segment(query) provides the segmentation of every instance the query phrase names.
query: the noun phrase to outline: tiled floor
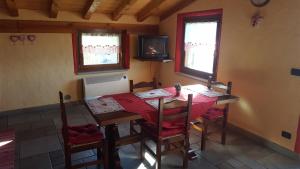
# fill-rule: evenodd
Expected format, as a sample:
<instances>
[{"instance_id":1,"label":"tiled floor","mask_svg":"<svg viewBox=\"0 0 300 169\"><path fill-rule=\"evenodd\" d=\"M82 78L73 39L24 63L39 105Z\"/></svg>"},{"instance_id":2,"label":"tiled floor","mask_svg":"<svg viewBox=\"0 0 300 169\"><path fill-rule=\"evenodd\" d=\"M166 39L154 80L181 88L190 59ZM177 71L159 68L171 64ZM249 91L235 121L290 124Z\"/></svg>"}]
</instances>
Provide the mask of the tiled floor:
<instances>
[{"instance_id":1,"label":"tiled floor","mask_svg":"<svg viewBox=\"0 0 300 169\"><path fill-rule=\"evenodd\" d=\"M52 110L35 112L23 114L18 114L11 116L0 116L0 131L9 128L15 128L17 140L16 143L16 169L60 169L64 168L64 159L62 147L62 139L60 130L61 126L60 116L58 108ZM211 135L210 139L207 144L207 150L203 152L199 150L195 152L200 156L198 158L189 162L189 168L194 169L300 169L300 161L293 160L286 157L232 132L229 132L226 147L218 143L219 138L218 135ZM124 169L136 169L153 168L147 162L141 163L137 155L139 151L139 143L122 147L119 152L121 159L121 163ZM83 105L67 106L69 125L76 125L90 123L95 123ZM170 155L163 158L163 168L180 168L181 164L180 156L176 155ZM91 150L76 154L71 158L74 163L88 160L95 159L95 151ZM192 130L190 140L192 148L199 148L200 144L200 134ZM120 134L125 136L128 132L128 124L124 124L119 127ZM87 169L92 169L97 167L90 167Z\"/></svg>"}]
</instances>

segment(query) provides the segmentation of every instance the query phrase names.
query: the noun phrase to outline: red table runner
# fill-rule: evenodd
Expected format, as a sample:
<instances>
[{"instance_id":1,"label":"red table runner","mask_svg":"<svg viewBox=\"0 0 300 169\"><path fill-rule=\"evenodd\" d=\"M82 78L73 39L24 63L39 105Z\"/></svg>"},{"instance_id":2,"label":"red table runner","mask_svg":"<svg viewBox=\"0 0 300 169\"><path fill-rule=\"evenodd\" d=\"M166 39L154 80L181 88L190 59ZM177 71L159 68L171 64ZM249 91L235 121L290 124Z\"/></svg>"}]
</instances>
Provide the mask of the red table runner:
<instances>
[{"instance_id":1,"label":"red table runner","mask_svg":"<svg viewBox=\"0 0 300 169\"><path fill-rule=\"evenodd\" d=\"M140 114L144 119L151 123L155 123L156 121L156 115L158 110L153 107L144 101L153 99L157 99L159 98L143 99L142 99L138 97L131 93L121 93L123 94L119 94L106 96L103 97L113 97L119 104L123 106L126 111ZM191 115L191 119L194 119L201 116L202 115L216 102L217 98L218 97L208 97L196 92L191 91L186 89L183 89L180 94L179 99L182 99L187 100L188 94L193 94L192 111ZM176 92L174 87L170 88L165 88L165 90L172 94L171 98L175 96ZM164 114L170 114L178 111L178 109L168 109L164 111ZM163 125L165 127L177 125L175 124L167 123Z\"/></svg>"}]
</instances>

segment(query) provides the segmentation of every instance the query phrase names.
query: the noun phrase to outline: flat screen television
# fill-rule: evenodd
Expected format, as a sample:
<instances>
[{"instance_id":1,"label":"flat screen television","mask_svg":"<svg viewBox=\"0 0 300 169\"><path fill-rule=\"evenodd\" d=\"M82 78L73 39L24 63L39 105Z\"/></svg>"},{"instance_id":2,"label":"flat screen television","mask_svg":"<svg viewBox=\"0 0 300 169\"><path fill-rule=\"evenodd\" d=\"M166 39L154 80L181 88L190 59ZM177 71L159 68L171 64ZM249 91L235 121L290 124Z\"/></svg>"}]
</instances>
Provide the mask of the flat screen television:
<instances>
[{"instance_id":1,"label":"flat screen television","mask_svg":"<svg viewBox=\"0 0 300 169\"><path fill-rule=\"evenodd\" d=\"M138 37L138 56L139 58L148 59L167 59L169 58L168 51L168 36L156 36L144 35Z\"/></svg>"}]
</instances>

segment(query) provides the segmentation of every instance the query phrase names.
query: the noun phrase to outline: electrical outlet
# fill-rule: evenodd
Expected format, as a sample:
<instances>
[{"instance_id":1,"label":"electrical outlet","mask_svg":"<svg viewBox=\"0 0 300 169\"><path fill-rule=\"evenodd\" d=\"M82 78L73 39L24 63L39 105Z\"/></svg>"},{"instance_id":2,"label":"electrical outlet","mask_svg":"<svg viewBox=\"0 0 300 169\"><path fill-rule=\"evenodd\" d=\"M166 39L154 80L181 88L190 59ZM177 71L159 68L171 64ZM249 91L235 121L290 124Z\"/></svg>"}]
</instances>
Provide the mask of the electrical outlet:
<instances>
[{"instance_id":1,"label":"electrical outlet","mask_svg":"<svg viewBox=\"0 0 300 169\"><path fill-rule=\"evenodd\" d=\"M282 131L281 134L281 136L287 139L291 139L291 133L286 131Z\"/></svg>"},{"instance_id":2,"label":"electrical outlet","mask_svg":"<svg viewBox=\"0 0 300 169\"><path fill-rule=\"evenodd\" d=\"M67 100L71 100L71 95L68 94L64 96L64 99Z\"/></svg>"},{"instance_id":3,"label":"electrical outlet","mask_svg":"<svg viewBox=\"0 0 300 169\"><path fill-rule=\"evenodd\" d=\"M298 76L300 76L300 69L298 68L292 68L291 71L291 75Z\"/></svg>"}]
</instances>

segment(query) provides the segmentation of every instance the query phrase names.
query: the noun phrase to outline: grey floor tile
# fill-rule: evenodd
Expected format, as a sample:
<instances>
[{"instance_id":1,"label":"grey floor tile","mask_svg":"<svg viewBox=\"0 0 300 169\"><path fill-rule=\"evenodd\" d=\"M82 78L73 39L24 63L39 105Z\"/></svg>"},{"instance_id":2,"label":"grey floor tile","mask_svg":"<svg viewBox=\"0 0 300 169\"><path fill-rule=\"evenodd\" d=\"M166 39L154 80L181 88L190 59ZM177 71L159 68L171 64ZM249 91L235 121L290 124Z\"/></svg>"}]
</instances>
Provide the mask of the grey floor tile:
<instances>
[{"instance_id":1,"label":"grey floor tile","mask_svg":"<svg viewBox=\"0 0 300 169\"><path fill-rule=\"evenodd\" d=\"M58 151L53 151L49 153L50 158L51 162L53 168L60 166L64 166L64 155L63 150L56 150Z\"/></svg>"},{"instance_id":2,"label":"grey floor tile","mask_svg":"<svg viewBox=\"0 0 300 169\"><path fill-rule=\"evenodd\" d=\"M226 161L229 165L230 165L235 168L240 168L245 165L242 164L244 163L242 163L239 161L233 158L230 159Z\"/></svg>"},{"instance_id":3,"label":"grey floor tile","mask_svg":"<svg viewBox=\"0 0 300 169\"><path fill-rule=\"evenodd\" d=\"M54 151L61 149L61 146L57 135L50 135L52 136L47 136L35 139L23 141L20 144L20 157L23 158L29 157L35 155L44 153Z\"/></svg>"},{"instance_id":4,"label":"grey floor tile","mask_svg":"<svg viewBox=\"0 0 300 169\"><path fill-rule=\"evenodd\" d=\"M207 160L203 158L202 159L200 155L199 158L196 159L189 162L189 168L192 169L197 169L201 167L201 169L217 169L217 167L215 166Z\"/></svg>"},{"instance_id":5,"label":"grey floor tile","mask_svg":"<svg viewBox=\"0 0 300 169\"><path fill-rule=\"evenodd\" d=\"M223 151L208 150L210 151L204 151L200 153L200 155L211 163L215 165L222 163L232 158L232 156L226 151L221 152Z\"/></svg>"},{"instance_id":6,"label":"grey floor tile","mask_svg":"<svg viewBox=\"0 0 300 169\"><path fill-rule=\"evenodd\" d=\"M23 113L10 116L8 116L8 125L12 125L16 124L27 123L38 121L41 119L40 114L37 112L32 113L26 112L28 113Z\"/></svg>"},{"instance_id":7,"label":"grey floor tile","mask_svg":"<svg viewBox=\"0 0 300 169\"><path fill-rule=\"evenodd\" d=\"M40 112L41 119L49 119L60 118L61 114L60 115L60 110L59 109L55 109L55 110L46 111L42 112Z\"/></svg>"},{"instance_id":8,"label":"grey floor tile","mask_svg":"<svg viewBox=\"0 0 300 169\"><path fill-rule=\"evenodd\" d=\"M237 169L235 168L228 163L227 162L223 162L217 165L218 169Z\"/></svg>"},{"instance_id":9,"label":"grey floor tile","mask_svg":"<svg viewBox=\"0 0 300 169\"><path fill-rule=\"evenodd\" d=\"M84 151L72 154L71 157L72 161L75 161L81 159L87 158L95 155L95 153L91 150L86 150L88 151Z\"/></svg>"},{"instance_id":10,"label":"grey floor tile","mask_svg":"<svg viewBox=\"0 0 300 169\"><path fill-rule=\"evenodd\" d=\"M50 159L48 153L43 153L45 154L40 154L33 156L22 159L21 160L20 169L52 169Z\"/></svg>"},{"instance_id":11,"label":"grey floor tile","mask_svg":"<svg viewBox=\"0 0 300 169\"><path fill-rule=\"evenodd\" d=\"M234 158L239 161L245 165L246 166L250 168L257 169L268 169L260 163L255 160L249 158L243 155L240 155Z\"/></svg>"},{"instance_id":12,"label":"grey floor tile","mask_svg":"<svg viewBox=\"0 0 300 169\"><path fill-rule=\"evenodd\" d=\"M10 129L15 129L15 130L17 133L26 131L31 129L31 123L18 123L14 124L11 124L6 127Z\"/></svg>"},{"instance_id":13,"label":"grey floor tile","mask_svg":"<svg viewBox=\"0 0 300 169\"><path fill-rule=\"evenodd\" d=\"M7 129L7 116L1 116L0 119L0 131L2 131L6 129Z\"/></svg>"},{"instance_id":14,"label":"grey floor tile","mask_svg":"<svg viewBox=\"0 0 300 169\"><path fill-rule=\"evenodd\" d=\"M295 160L290 159L284 156L277 153L274 153L262 159L258 160L258 162L264 165L268 168L281 169L300 169L300 160L297 161Z\"/></svg>"}]
</instances>

